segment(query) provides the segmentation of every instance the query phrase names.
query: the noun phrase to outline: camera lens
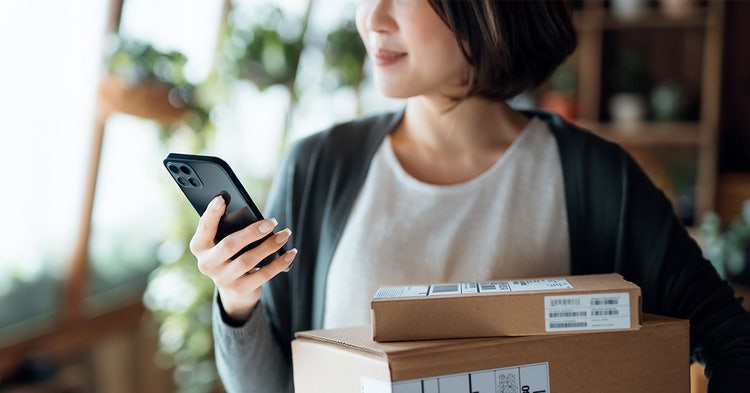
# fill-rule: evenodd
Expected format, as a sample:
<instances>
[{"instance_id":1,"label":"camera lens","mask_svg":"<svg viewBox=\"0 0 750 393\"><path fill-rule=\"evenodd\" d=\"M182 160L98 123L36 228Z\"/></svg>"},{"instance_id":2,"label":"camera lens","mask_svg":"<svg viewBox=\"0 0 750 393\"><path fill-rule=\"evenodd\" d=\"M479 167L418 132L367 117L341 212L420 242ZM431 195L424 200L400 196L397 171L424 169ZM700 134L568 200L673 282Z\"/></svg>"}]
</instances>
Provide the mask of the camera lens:
<instances>
[{"instance_id":1,"label":"camera lens","mask_svg":"<svg viewBox=\"0 0 750 393\"><path fill-rule=\"evenodd\" d=\"M189 167L185 165L181 165L180 167L180 171L185 174L189 174L188 175L192 172L191 171Z\"/></svg>"},{"instance_id":2,"label":"camera lens","mask_svg":"<svg viewBox=\"0 0 750 393\"><path fill-rule=\"evenodd\" d=\"M183 177L177 177L177 180L180 185L184 186L188 186L189 184L188 180L187 180Z\"/></svg>"},{"instance_id":3,"label":"camera lens","mask_svg":"<svg viewBox=\"0 0 750 393\"><path fill-rule=\"evenodd\" d=\"M196 178L190 177L188 180L190 184L194 187L200 187L201 185L198 179Z\"/></svg>"},{"instance_id":4,"label":"camera lens","mask_svg":"<svg viewBox=\"0 0 750 393\"><path fill-rule=\"evenodd\" d=\"M175 165L173 164L169 164L168 167L169 171L176 174L177 173L179 172L179 168Z\"/></svg>"}]
</instances>

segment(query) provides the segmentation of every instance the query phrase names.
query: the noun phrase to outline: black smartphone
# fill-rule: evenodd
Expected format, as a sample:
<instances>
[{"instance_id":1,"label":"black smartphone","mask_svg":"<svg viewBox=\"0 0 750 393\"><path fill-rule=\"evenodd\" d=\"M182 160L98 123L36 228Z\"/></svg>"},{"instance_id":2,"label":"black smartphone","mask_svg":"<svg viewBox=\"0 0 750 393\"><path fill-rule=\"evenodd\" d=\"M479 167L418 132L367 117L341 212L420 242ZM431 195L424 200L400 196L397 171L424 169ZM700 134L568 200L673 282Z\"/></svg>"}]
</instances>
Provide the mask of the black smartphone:
<instances>
[{"instance_id":1,"label":"black smartphone","mask_svg":"<svg viewBox=\"0 0 750 393\"><path fill-rule=\"evenodd\" d=\"M163 161L165 167L199 215L203 215L209 204L216 196L222 196L226 204L225 212L219 223L215 241L219 241L228 235L237 231L257 221L264 219L261 213L228 164L223 160L217 157L202 155L171 153ZM287 251L283 247L275 253L269 256L259 263L257 267L262 267L273 261L276 257L280 256ZM232 257L233 259L250 249L255 247L274 233L270 233L263 238L249 244Z\"/></svg>"}]
</instances>

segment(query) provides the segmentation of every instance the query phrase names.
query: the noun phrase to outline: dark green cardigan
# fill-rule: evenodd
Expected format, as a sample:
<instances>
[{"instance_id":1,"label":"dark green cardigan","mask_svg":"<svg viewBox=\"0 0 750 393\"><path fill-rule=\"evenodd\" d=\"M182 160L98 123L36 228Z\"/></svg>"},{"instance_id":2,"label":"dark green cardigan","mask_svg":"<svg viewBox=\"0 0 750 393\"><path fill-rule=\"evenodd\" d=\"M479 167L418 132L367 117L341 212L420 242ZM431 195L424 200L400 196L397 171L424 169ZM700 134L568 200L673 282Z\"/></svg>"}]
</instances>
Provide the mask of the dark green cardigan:
<instances>
[{"instance_id":1,"label":"dark green cardigan","mask_svg":"<svg viewBox=\"0 0 750 393\"><path fill-rule=\"evenodd\" d=\"M691 320L691 359L707 364L711 392L737 392L750 385L750 320L728 285L721 280L674 214L670 203L622 148L565 122L558 116L543 112L526 112L547 122L558 143L563 172L569 232L572 274L619 273L642 288L643 311ZM293 233L290 244L300 250L292 270L271 280L263 290L264 315L250 318L267 320L276 343L274 367L281 380L290 380L290 343L295 331L322 328L326 280L331 260L351 208L367 173L371 159L385 137L401 119L403 111L363 119L339 125L301 140L291 148L282 164L268 202L268 217L278 218L279 228L290 227ZM241 351L267 352L266 333L258 334L258 321L234 328L215 318L215 334L217 338L217 357L225 384L249 391L255 380L266 389L270 386L261 382L259 359Z\"/></svg>"}]
</instances>

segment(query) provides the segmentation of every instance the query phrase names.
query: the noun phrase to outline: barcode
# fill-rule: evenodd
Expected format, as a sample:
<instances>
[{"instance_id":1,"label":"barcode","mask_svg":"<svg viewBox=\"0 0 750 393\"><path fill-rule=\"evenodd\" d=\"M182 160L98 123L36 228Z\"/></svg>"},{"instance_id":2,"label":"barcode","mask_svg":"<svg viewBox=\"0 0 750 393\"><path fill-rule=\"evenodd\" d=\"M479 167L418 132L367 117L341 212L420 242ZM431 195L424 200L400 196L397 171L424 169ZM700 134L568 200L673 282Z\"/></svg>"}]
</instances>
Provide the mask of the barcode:
<instances>
[{"instance_id":1,"label":"barcode","mask_svg":"<svg viewBox=\"0 0 750 393\"><path fill-rule=\"evenodd\" d=\"M447 285L436 285L432 286L432 290L431 293L437 293L454 292L458 292L460 287L456 284L449 284Z\"/></svg>"},{"instance_id":2,"label":"barcode","mask_svg":"<svg viewBox=\"0 0 750 393\"><path fill-rule=\"evenodd\" d=\"M616 298L607 298L605 299L591 299L591 305L615 305L619 304L619 300Z\"/></svg>"},{"instance_id":3,"label":"barcode","mask_svg":"<svg viewBox=\"0 0 750 393\"><path fill-rule=\"evenodd\" d=\"M400 287L381 287L377 292L375 296L375 298L395 298L399 297L402 293L404 288Z\"/></svg>"},{"instance_id":4,"label":"barcode","mask_svg":"<svg viewBox=\"0 0 750 393\"><path fill-rule=\"evenodd\" d=\"M570 299L552 299L550 305L551 306L553 307L558 306L579 306L580 304L580 299L574 298Z\"/></svg>"},{"instance_id":5,"label":"barcode","mask_svg":"<svg viewBox=\"0 0 750 393\"><path fill-rule=\"evenodd\" d=\"M599 310L592 310L591 315L594 316L614 316L619 315L619 310L615 309L603 309Z\"/></svg>"},{"instance_id":6,"label":"barcode","mask_svg":"<svg viewBox=\"0 0 750 393\"><path fill-rule=\"evenodd\" d=\"M554 323L550 323L549 328L553 329L566 328L584 328L588 326L587 322L552 322Z\"/></svg>"},{"instance_id":7,"label":"barcode","mask_svg":"<svg viewBox=\"0 0 750 393\"><path fill-rule=\"evenodd\" d=\"M481 293L492 292L506 292L511 290L508 282L501 281L499 282L489 282L479 283L479 289Z\"/></svg>"},{"instance_id":8,"label":"barcode","mask_svg":"<svg viewBox=\"0 0 750 393\"><path fill-rule=\"evenodd\" d=\"M497 375L497 387L500 393L516 393L520 391L519 387L516 373L502 373Z\"/></svg>"},{"instance_id":9,"label":"barcode","mask_svg":"<svg viewBox=\"0 0 750 393\"><path fill-rule=\"evenodd\" d=\"M551 312L549 315L550 318L567 318L586 317L588 312L584 311L570 311L568 312L562 311L558 312Z\"/></svg>"}]
</instances>

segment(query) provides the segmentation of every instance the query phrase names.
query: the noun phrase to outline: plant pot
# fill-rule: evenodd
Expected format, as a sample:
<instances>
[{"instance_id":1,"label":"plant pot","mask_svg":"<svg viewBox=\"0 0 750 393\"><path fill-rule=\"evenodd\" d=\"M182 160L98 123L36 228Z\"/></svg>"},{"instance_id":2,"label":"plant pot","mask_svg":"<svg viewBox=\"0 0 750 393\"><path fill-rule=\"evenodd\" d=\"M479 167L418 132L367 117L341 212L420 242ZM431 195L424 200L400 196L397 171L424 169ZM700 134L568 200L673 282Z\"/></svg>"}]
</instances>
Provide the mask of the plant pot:
<instances>
[{"instance_id":1,"label":"plant pot","mask_svg":"<svg viewBox=\"0 0 750 393\"><path fill-rule=\"evenodd\" d=\"M655 120L660 121L675 121L679 120L683 117L686 107L687 99L686 101L685 92L682 86L676 83L667 82L657 86L650 92L650 107Z\"/></svg>"},{"instance_id":2,"label":"plant pot","mask_svg":"<svg viewBox=\"0 0 750 393\"><path fill-rule=\"evenodd\" d=\"M647 6L647 0L611 0L610 5L610 12L618 19L625 21L631 21L639 19L645 11Z\"/></svg>"},{"instance_id":3,"label":"plant pot","mask_svg":"<svg viewBox=\"0 0 750 393\"><path fill-rule=\"evenodd\" d=\"M544 109L557 113L567 121L572 121L577 116L577 108L575 96L571 93L565 93L557 91L549 91L542 95L539 100L539 106Z\"/></svg>"},{"instance_id":4,"label":"plant pot","mask_svg":"<svg viewBox=\"0 0 750 393\"><path fill-rule=\"evenodd\" d=\"M645 119L646 113L646 105L645 101L641 95L634 93L619 93L612 96L609 101L609 108L611 117L613 122L619 125L631 127L641 123Z\"/></svg>"}]
</instances>

